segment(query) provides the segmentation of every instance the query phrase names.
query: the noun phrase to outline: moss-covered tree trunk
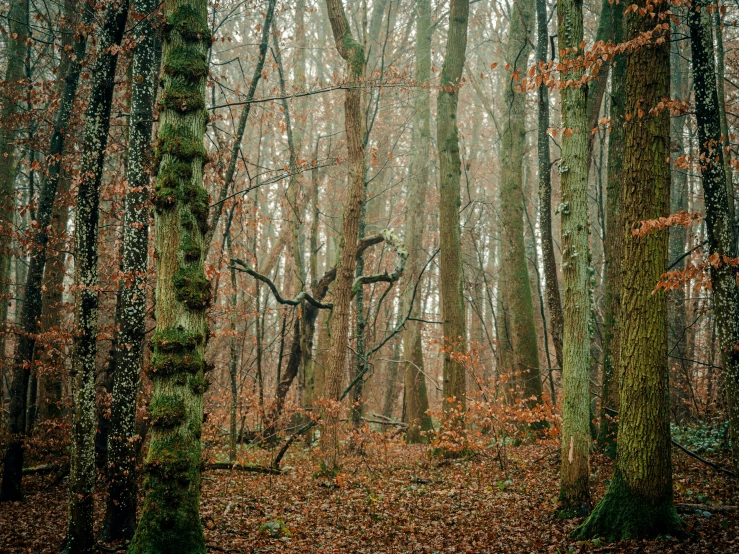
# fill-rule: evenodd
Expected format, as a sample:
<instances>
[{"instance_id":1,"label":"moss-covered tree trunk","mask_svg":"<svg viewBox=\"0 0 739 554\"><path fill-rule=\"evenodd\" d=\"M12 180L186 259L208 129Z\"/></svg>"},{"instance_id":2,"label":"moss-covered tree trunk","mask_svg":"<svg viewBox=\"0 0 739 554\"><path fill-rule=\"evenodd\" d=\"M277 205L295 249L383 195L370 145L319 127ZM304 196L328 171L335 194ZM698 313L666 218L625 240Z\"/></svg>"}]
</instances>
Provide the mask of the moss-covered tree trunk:
<instances>
[{"instance_id":1,"label":"moss-covered tree trunk","mask_svg":"<svg viewBox=\"0 0 739 554\"><path fill-rule=\"evenodd\" d=\"M538 166L539 222L544 272L546 284L545 291L550 317L552 335L557 365L562 369L562 349L563 319L562 308L552 234L551 211L551 164L549 138L550 117L549 112L549 88L543 80L538 89L538 115L537 138ZM549 45L547 6L546 0L536 0L537 25L536 64L546 64ZM552 397L552 403L557 400Z\"/></svg>"},{"instance_id":2,"label":"moss-covered tree trunk","mask_svg":"<svg viewBox=\"0 0 739 554\"><path fill-rule=\"evenodd\" d=\"M620 191L622 175L624 143L625 103L625 75L626 61L624 55L620 54L613 57L611 65L610 117L613 121L608 138L608 147L606 197L606 236L604 244L605 262L606 266L603 335L603 359L600 420L598 441L601 448L611 455L615 456L615 443L617 428L614 418L619 406L619 343L620 331L617 321L620 303L620 277L623 236L622 208ZM611 7L610 11L614 42L621 43L624 36L623 5L614 3Z\"/></svg>"},{"instance_id":3,"label":"moss-covered tree trunk","mask_svg":"<svg viewBox=\"0 0 739 554\"><path fill-rule=\"evenodd\" d=\"M445 411L458 406L464 411L466 403L466 376L463 362L458 358L466 351L466 318L463 291L463 283L460 215L461 200L460 192L461 167L457 121L458 101L466 53L469 10L469 0L451 0L449 16L449 27L437 101L437 142L439 154L440 197L439 214L441 296L442 303L444 347L443 362L443 390Z\"/></svg>"},{"instance_id":4,"label":"moss-covered tree trunk","mask_svg":"<svg viewBox=\"0 0 739 554\"><path fill-rule=\"evenodd\" d=\"M626 124L621 194L623 208L620 307L618 323L621 330L620 353L620 405L616 469L608 491L589 518L572 535L582 538L603 537L612 540L681 533L681 524L673 504L672 477L669 418L669 393L666 334L666 301L664 293L651 293L667 265L668 233L663 231L640 236L631 233L642 221L666 216L669 211L670 168L666 161L669 155L669 115L665 109L649 113L669 95L670 52L669 31L662 29L654 34L652 42L626 54L625 107L629 119ZM632 39L644 32L653 30L658 18L652 19L633 13L627 17L627 38ZM665 3L655 6L656 16L668 9Z\"/></svg>"},{"instance_id":5,"label":"moss-covered tree trunk","mask_svg":"<svg viewBox=\"0 0 739 554\"><path fill-rule=\"evenodd\" d=\"M428 87L431 74L431 0L419 0L416 4L415 82L420 86L415 95L412 145L413 149L412 162L413 173L408 193L406 219L406 245L409 255L406 265L407 284L402 299L402 313L408 313L413 290L421 268L422 243L425 219L426 190L429 176L430 128L430 92ZM422 432L431 430L431 419L427 412L429 407L424 368L420 322L408 321L402 335L405 366L405 409L409 426L406 435L406 442L415 443L423 440ZM412 309L417 318L421 307L421 294L416 294Z\"/></svg>"},{"instance_id":6,"label":"moss-covered tree trunk","mask_svg":"<svg viewBox=\"0 0 739 554\"><path fill-rule=\"evenodd\" d=\"M528 271L524 238L523 164L525 144L525 92L518 89L520 81L513 77L514 73L520 76L526 70L531 44L530 36L533 28L534 2L530 0L515 0L512 6L510 25L505 53L505 61L509 66L504 85L503 130L500 155L501 163L500 189L501 207L501 273L500 280L501 312L499 317L501 374L508 372L513 374L505 384L506 390L515 387L525 399L534 398L534 402L541 402L542 394L538 354L538 342L535 323L532 292ZM507 391L506 395L511 401L512 397Z\"/></svg>"},{"instance_id":7,"label":"moss-covered tree trunk","mask_svg":"<svg viewBox=\"0 0 739 554\"><path fill-rule=\"evenodd\" d=\"M359 88L351 87L345 91L344 115L348 155L348 188L344 207L339 258L336 268L336 279L333 290L334 304L331 319L331 337L324 388L324 396L331 404L322 415L323 424L321 439L325 467L332 470L339 466L339 417L340 407L338 403L344 377L348 334L350 322L350 306L355 269L359 226L364 198L364 150L363 143L364 129L362 107L362 95ZM336 48L349 67L347 81L350 85L359 83L363 75L365 56L363 47L353 38L344 10L342 0L325 0Z\"/></svg>"},{"instance_id":8,"label":"moss-covered tree trunk","mask_svg":"<svg viewBox=\"0 0 739 554\"><path fill-rule=\"evenodd\" d=\"M110 49L121 42L128 14L128 2L111 5L105 13L103 25L100 30L95 63L92 72L89 101L86 112L82 151L81 176L76 199L74 246L75 264L75 327L72 362L72 388L74 407L71 443L69 497L68 507L69 515L64 551L77 554L93 552L96 546L93 531L94 517L96 406L95 378L96 372L98 305L98 230L100 191L108 134L118 55Z\"/></svg>"},{"instance_id":9,"label":"moss-covered tree trunk","mask_svg":"<svg viewBox=\"0 0 739 554\"><path fill-rule=\"evenodd\" d=\"M571 516L588 514L590 507L589 478L590 416L589 370L590 360L590 342L589 321L591 313L588 202L588 169L587 88L578 84L583 75L582 65L583 17L581 0L558 0L558 35L560 52L566 54L559 59L564 68L559 75L564 87L560 90L563 133L561 140L561 159L559 165L561 188L561 240L564 293L562 379L563 383L561 457L559 502L561 514Z\"/></svg>"},{"instance_id":10,"label":"moss-covered tree trunk","mask_svg":"<svg viewBox=\"0 0 739 554\"><path fill-rule=\"evenodd\" d=\"M35 249L30 259L26 275L25 294L18 322L21 331L15 348L13 378L11 387L9 429L11 436L5 452L3 478L0 488L0 500L19 500L23 497L22 480L24 433L26 426L27 388L34 355L39 318L42 312L42 288L44 269L46 264L50 222L59 179L66 132L69 125L87 44L88 27L92 19L92 7L86 2L82 9L83 32L79 33L73 48L72 62L66 75L58 108L55 114L53 129L47 154L48 166L40 188L36 216Z\"/></svg>"},{"instance_id":11,"label":"moss-covered tree trunk","mask_svg":"<svg viewBox=\"0 0 739 554\"><path fill-rule=\"evenodd\" d=\"M16 173L15 141L17 134L15 117L19 110L21 98L25 98L24 90L25 86L22 82L25 76L26 41L29 34L29 0L11 0L7 18L7 41L5 50L6 66L0 113L0 175L0 234L3 244L0 248L0 358L3 369L0 374L4 376L5 362L5 333L2 329L6 321L7 317L9 283L12 253L8 247L13 228L14 198L14 184Z\"/></svg>"},{"instance_id":12,"label":"moss-covered tree trunk","mask_svg":"<svg viewBox=\"0 0 739 554\"><path fill-rule=\"evenodd\" d=\"M704 193L711 279L717 333L726 392L726 400L734 465L739 468L739 348L739 288L736 284L736 272L725 260L737 258L736 234L724 170L719 107L715 75L714 44L708 3L702 0L689 14L697 128L701 165L701 173Z\"/></svg>"},{"instance_id":13,"label":"moss-covered tree trunk","mask_svg":"<svg viewBox=\"0 0 739 554\"><path fill-rule=\"evenodd\" d=\"M139 524L129 547L129 554L206 553L204 535L199 516L201 473L201 435L203 416L203 393L206 386L204 352L208 334L205 312L211 300L210 285L204 271L209 197L203 185L203 167L207 159L203 141L208 114L205 109L205 91L211 35L207 20L207 3L203 0L166 0L163 7L164 17L162 62L163 90L160 105L160 123L155 153L159 166L153 197L155 209L155 245L157 257L156 310L156 328L152 341L151 375L153 388L149 409L151 437L145 464L146 474L144 503Z\"/></svg>"},{"instance_id":14,"label":"moss-covered tree trunk","mask_svg":"<svg viewBox=\"0 0 739 554\"><path fill-rule=\"evenodd\" d=\"M153 107L156 95L160 61L160 44L152 24L152 13L157 6L156 0L135 0L133 6L136 17L142 17L134 29L136 43L133 54L131 82L131 113L129 121L129 139L126 174L129 187L124 199L124 218L122 252L122 270L125 277L118 297L117 318L118 335L112 355L115 359L116 370L112 377L113 381L107 464L108 491L102 536L108 540L133 537L136 525L137 491L136 455L139 438L135 431L139 380L143 359L146 318L146 276L148 261L150 163L153 122Z\"/></svg>"}]
</instances>

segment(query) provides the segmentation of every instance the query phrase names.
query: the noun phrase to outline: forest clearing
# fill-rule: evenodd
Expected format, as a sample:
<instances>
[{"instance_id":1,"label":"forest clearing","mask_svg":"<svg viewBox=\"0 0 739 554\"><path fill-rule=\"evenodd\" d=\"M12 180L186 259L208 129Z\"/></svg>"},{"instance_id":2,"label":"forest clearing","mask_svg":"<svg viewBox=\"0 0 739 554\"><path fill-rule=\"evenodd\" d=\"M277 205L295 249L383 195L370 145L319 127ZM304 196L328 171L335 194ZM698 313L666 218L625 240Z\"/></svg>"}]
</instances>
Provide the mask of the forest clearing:
<instances>
[{"instance_id":1,"label":"forest clearing","mask_svg":"<svg viewBox=\"0 0 739 554\"><path fill-rule=\"evenodd\" d=\"M707 0L271 0L0 0L0 327L0 552L203 554L210 552L554 552L739 552L739 221L738 190L739 3Z\"/></svg>"}]
</instances>

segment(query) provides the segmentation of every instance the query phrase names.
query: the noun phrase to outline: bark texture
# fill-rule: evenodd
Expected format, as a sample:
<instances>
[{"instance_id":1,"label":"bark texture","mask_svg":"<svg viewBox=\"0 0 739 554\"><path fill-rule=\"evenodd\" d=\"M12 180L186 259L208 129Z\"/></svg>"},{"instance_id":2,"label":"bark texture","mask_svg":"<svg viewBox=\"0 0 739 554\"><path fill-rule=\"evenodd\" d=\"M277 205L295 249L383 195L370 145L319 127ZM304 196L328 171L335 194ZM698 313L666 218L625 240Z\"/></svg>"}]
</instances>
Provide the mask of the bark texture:
<instances>
[{"instance_id":1,"label":"bark texture","mask_svg":"<svg viewBox=\"0 0 739 554\"><path fill-rule=\"evenodd\" d=\"M670 168L666 160L669 155L669 116L666 110L650 113L669 93L669 75L670 61L669 30L661 30L653 37L664 41L643 46L626 55L625 107L630 119L626 124L621 194L623 209L621 275L621 308L617 321L621 330L620 353L620 404L616 470L608 491L586 522L572 533L579 538L605 537L610 540L680 534L681 524L673 504L666 331L666 302L664 293L652 294L655 285L666 268L668 249L668 232L661 231L640 237L631 233L642 221L666 216L669 211ZM653 28L656 20L633 14L626 19L628 39L632 39ZM656 16L668 8L664 2L655 6Z\"/></svg>"},{"instance_id":2,"label":"bark texture","mask_svg":"<svg viewBox=\"0 0 739 554\"><path fill-rule=\"evenodd\" d=\"M690 28L695 97L696 116L701 164L701 172L705 203L711 280L717 333L726 392L726 400L734 465L739 468L739 347L739 290L734 269L725 261L737 257L736 232L733 220L730 199L727 192L721 133L719 104L716 86L713 35L711 31L711 15L707 8L709 4L701 0L696 8L690 10L688 19Z\"/></svg>"},{"instance_id":3,"label":"bark texture","mask_svg":"<svg viewBox=\"0 0 739 554\"><path fill-rule=\"evenodd\" d=\"M469 10L469 0L451 0L449 16L449 27L437 101L437 142L439 154L440 195L439 218L440 252L440 272L444 343L443 380L444 409L457 408L464 410L466 405L466 382L465 367L459 357L466 352L466 317L463 292L462 258L460 216L461 197L460 192L461 167L457 121L457 108L466 53Z\"/></svg>"},{"instance_id":4,"label":"bark texture","mask_svg":"<svg viewBox=\"0 0 739 554\"><path fill-rule=\"evenodd\" d=\"M406 243L408 254L406 274L408 278L402 298L402 313L408 313L412 293L422 265L421 258L425 216L426 191L429 176L430 130L430 92L428 88L431 74L431 0L419 0L416 4L415 82L420 86L414 97L413 148L411 184L408 191L406 223ZM408 321L402 335L405 366L405 410L409 426L406 435L406 442L417 443L424 439L422 432L432 429L431 418L427 413L429 406L425 375L420 322ZM416 294L412 311L419 318L421 306L421 294Z\"/></svg>"},{"instance_id":5,"label":"bark texture","mask_svg":"<svg viewBox=\"0 0 739 554\"><path fill-rule=\"evenodd\" d=\"M499 373L509 375L505 388L508 400L513 401L518 393L530 403L540 402L542 395L538 354L538 341L536 331L531 285L528 272L524 239L523 165L525 142L525 93L518 89L518 81L513 77L514 73L521 75L526 70L531 44L534 4L531 0L515 0L512 6L510 26L504 60L510 65L505 81L502 145L500 154L501 162L500 192L501 196L501 314L498 320L501 366Z\"/></svg>"},{"instance_id":6,"label":"bark texture","mask_svg":"<svg viewBox=\"0 0 739 554\"><path fill-rule=\"evenodd\" d=\"M364 149L363 142L364 130L361 91L354 86L345 90L345 108L344 112L348 157L348 188L343 216L342 232L334 288L334 307L332 312L330 348L325 378L324 391L325 398L331 403L322 415L323 424L321 438L325 468L332 470L339 467L339 402L345 370L347 339L350 322L350 307L355 269L359 226L364 198ZM358 84L362 79L365 60L364 47L353 38L345 13L342 0L325 0L337 51L348 64L348 84Z\"/></svg>"},{"instance_id":7,"label":"bark texture","mask_svg":"<svg viewBox=\"0 0 739 554\"><path fill-rule=\"evenodd\" d=\"M78 187L75 216L74 252L75 256L75 331L72 362L72 390L74 401L70 464L69 515L65 545L65 552L82 554L95 551L95 538L93 532L94 516L96 405L95 378L96 372L98 307L98 230L100 191L108 135L118 56L110 49L121 43L128 13L128 3L115 3L107 9L100 32L95 62L92 72L89 102L86 111L81 168L81 179Z\"/></svg>"},{"instance_id":8,"label":"bark texture","mask_svg":"<svg viewBox=\"0 0 739 554\"><path fill-rule=\"evenodd\" d=\"M208 334L205 312L211 300L211 287L204 270L209 199L203 184L203 169L207 156L203 141L208 115L205 109L205 89L211 40L205 0L166 0L163 6L164 24L162 59L163 91L160 103L160 121L155 152L158 171L153 198L155 209L155 244L157 256L156 328L152 341L151 375L153 388L149 409L151 440L145 463L146 474L144 503L139 524L129 547L129 554L206 553L205 541L199 514L202 456L203 393L206 387L204 352Z\"/></svg>"},{"instance_id":9,"label":"bark texture","mask_svg":"<svg viewBox=\"0 0 739 554\"><path fill-rule=\"evenodd\" d=\"M560 92L563 132L561 143L562 152L559 167L561 186L561 230L562 266L564 290L564 323L562 369L563 394L562 399L562 429L559 503L561 514L571 516L587 515L590 508L589 478L590 418L589 368L590 362L590 334L589 327L591 311L588 200L588 155L587 88L579 83L583 75L580 46L583 41L583 14L581 0L559 0L557 9L559 45L563 67L559 78L564 85Z\"/></svg>"},{"instance_id":10,"label":"bark texture","mask_svg":"<svg viewBox=\"0 0 739 554\"><path fill-rule=\"evenodd\" d=\"M146 316L146 276L148 264L149 208L149 191L151 175L151 149L153 122L153 107L156 96L160 45L150 18L157 5L156 0L135 0L133 7L136 15L142 17L134 29L136 44L133 55L131 81L131 108L126 175L128 183L128 190L124 199L124 215L122 257L123 284L118 296L117 323L118 333L113 353L116 370L113 376L110 428L108 437L107 462L108 491L103 533L103 537L108 540L132 537L135 530L137 502L136 459L140 438L136 433L137 396L143 359Z\"/></svg>"}]
</instances>

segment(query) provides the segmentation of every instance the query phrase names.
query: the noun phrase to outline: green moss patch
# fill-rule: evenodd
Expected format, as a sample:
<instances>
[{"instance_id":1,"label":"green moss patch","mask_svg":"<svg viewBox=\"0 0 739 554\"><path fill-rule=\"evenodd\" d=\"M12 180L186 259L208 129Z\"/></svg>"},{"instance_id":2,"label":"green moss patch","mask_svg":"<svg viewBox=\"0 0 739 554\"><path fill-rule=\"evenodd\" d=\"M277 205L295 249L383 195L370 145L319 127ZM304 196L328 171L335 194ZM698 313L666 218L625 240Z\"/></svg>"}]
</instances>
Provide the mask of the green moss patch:
<instances>
[{"instance_id":1,"label":"green moss patch","mask_svg":"<svg viewBox=\"0 0 739 554\"><path fill-rule=\"evenodd\" d=\"M170 395L162 395L153 397L149 407L151 423L160 427L174 427L181 424L185 418L185 406L184 401L180 396Z\"/></svg>"},{"instance_id":2,"label":"green moss patch","mask_svg":"<svg viewBox=\"0 0 739 554\"><path fill-rule=\"evenodd\" d=\"M166 74L171 76L180 77L191 80L196 80L204 77L208 75L208 64L206 56L200 47L192 45L186 45L184 46L178 46L170 50L165 57L163 64L163 69Z\"/></svg>"},{"instance_id":3,"label":"green moss patch","mask_svg":"<svg viewBox=\"0 0 739 554\"><path fill-rule=\"evenodd\" d=\"M184 41L190 42L201 41L210 42L211 38L211 33L207 21L207 15L197 11L190 6L180 6L167 20L165 31L168 34L174 31L178 32Z\"/></svg>"},{"instance_id":4,"label":"green moss patch","mask_svg":"<svg viewBox=\"0 0 739 554\"><path fill-rule=\"evenodd\" d=\"M192 310L200 310L204 309L209 305L211 298L210 284L204 272L203 267L199 264L188 264L178 270L173 279L176 298Z\"/></svg>"}]
</instances>

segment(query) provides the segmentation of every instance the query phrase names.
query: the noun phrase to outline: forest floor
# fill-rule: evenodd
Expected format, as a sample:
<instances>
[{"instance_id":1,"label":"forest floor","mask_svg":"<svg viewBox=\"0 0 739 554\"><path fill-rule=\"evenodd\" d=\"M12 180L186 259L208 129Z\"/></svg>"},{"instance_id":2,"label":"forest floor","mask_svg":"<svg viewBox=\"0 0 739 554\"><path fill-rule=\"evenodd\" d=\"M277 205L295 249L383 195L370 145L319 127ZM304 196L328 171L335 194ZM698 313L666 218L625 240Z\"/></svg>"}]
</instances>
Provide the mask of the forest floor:
<instances>
[{"instance_id":1,"label":"forest floor","mask_svg":"<svg viewBox=\"0 0 739 554\"><path fill-rule=\"evenodd\" d=\"M630 541L608 544L598 541L573 541L566 537L582 520L560 520L552 518L557 496L559 453L555 443L508 448L502 457L492 450L467 460L442 463L428 458L425 446L407 446L392 440L364 444L364 452L347 457L342 471L335 479L313 478L316 461L311 453L295 445L284 459L282 476L230 470L208 471L204 474L201 512L209 552L254 553L525 553L618 552L663 553L692 552L711 553L739 552L739 512L707 512L683 514L689 536L681 540L668 537L650 541ZM26 477L27 502L0 504L0 553L55 553L64 533L66 518L66 479L60 481L51 474ZM739 501L739 484L676 450L673 455L676 502L682 503L736 506ZM596 502L604 494L614 463L596 454L592 461L592 491ZM96 508L104 508L101 495Z\"/></svg>"}]
</instances>

